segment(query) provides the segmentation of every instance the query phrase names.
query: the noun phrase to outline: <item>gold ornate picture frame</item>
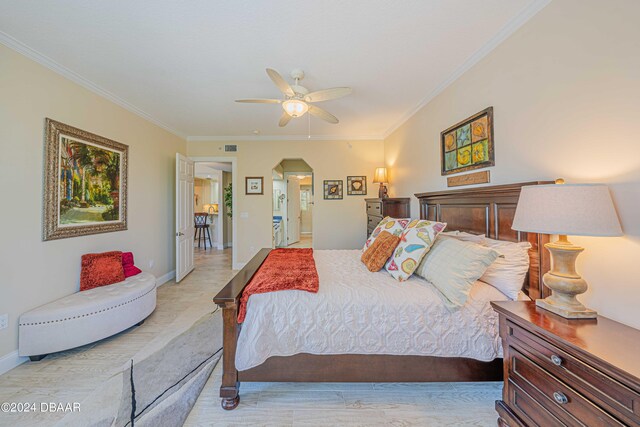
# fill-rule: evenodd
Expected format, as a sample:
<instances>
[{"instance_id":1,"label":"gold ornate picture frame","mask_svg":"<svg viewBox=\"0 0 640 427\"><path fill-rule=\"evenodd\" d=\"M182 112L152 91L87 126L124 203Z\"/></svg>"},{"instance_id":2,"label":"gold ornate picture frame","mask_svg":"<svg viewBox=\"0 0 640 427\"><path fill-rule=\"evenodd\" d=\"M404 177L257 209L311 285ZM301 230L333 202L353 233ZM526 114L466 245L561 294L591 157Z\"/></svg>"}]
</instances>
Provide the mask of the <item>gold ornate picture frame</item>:
<instances>
[{"instance_id":1,"label":"gold ornate picture frame","mask_svg":"<svg viewBox=\"0 0 640 427\"><path fill-rule=\"evenodd\" d=\"M127 230L127 192L128 146L48 118L45 123L44 190L43 199L43 241L102 233Z\"/></svg>"}]
</instances>

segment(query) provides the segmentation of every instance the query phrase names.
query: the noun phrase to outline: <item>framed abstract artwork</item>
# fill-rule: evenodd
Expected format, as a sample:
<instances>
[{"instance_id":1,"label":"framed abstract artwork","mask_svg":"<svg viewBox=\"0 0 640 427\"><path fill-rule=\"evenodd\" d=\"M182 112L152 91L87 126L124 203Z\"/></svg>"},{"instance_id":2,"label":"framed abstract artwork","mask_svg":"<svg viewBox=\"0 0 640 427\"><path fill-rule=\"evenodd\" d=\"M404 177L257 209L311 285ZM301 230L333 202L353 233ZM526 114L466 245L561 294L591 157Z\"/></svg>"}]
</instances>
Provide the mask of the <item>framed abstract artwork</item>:
<instances>
[{"instance_id":1,"label":"framed abstract artwork","mask_svg":"<svg viewBox=\"0 0 640 427\"><path fill-rule=\"evenodd\" d=\"M246 183L246 187L245 192L246 195L262 195L264 191L263 190L263 177L246 177L245 179Z\"/></svg>"},{"instance_id":2,"label":"framed abstract artwork","mask_svg":"<svg viewBox=\"0 0 640 427\"><path fill-rule=\"evenodd\" d=\"M128 146L47 118L46 122L45 155L44 173L43 240L50 240L123 230L127 230L127 176Z\"/></svg>"},{"instance_id":3,"label":"framed abstract artwork","mask_svg":"<svg viewBox=\"0 0 640 427\"><path fill-rule=\"evenodd\" d=\"M326 200L338 200L343 199L343 180L324 180L323 186L324 198Z\"/></svg>"},{"instance_id":4,"label":"framed abstract artwork","mask_svg":"<svg viewBox=\"0 0 640 427\"><path fill-rule=\"evenodd\" d=\"M441 174L445 175L493 166L495 165L494 156L493 123L493 107L488 108L441 132Z\"/></svg>"},{"instance_id":5,"label":"framed abstract artwork","mask_svg":"<svg viewBox=\"0 0 640 427\"><path fill-rule=\"evenodd\" d=\"M347 176L347 195L367 195L367 180L366 176Z\"/></svg>"}]
</instances>

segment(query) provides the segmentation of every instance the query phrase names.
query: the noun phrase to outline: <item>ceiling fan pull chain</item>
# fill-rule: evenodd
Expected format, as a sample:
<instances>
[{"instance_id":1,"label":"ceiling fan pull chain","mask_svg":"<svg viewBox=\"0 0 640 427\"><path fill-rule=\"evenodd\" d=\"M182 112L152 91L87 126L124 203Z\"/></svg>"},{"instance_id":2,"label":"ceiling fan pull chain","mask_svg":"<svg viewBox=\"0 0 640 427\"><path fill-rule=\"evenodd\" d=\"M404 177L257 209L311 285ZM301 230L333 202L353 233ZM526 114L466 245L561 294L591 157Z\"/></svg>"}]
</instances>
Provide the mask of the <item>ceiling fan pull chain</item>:
<instances>
[{"instance_id":1,"label":"ceiling fan pull chain","mask_svg":"<svg viewBox=\"0 0 640 427\"><path fill-rule=\"evenodd\" d=\"M308 139L311 139L310 126L310 114L306 115L308 116Z\"/></svg>"}]
</instances>

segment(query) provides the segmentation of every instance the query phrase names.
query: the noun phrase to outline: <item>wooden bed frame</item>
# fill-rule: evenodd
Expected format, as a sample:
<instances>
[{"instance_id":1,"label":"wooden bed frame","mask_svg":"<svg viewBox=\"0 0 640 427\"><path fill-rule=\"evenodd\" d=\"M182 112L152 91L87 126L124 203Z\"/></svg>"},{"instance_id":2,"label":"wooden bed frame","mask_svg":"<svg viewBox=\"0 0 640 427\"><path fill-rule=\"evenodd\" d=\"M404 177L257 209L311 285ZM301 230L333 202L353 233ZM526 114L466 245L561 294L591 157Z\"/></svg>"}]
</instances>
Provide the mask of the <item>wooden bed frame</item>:
<instances>
[{"instance_id":1,"label":"wooden bed frame","mask_svg":"<svg viewBox=\"0 0 640 427\"><path fill-rule=\"evenodd\" d=\"M357 354L335 355L315 355L303 353L285 357L273 356L260 365L244 371L236 371L235 360L237 341L241 326L237 321L239 302L243 290L264 261L271 249L262 249L216 296L213 301L223 310L223 374L220 392L223 409L232 410L239 404L239 382L395 382L494 381L503 379L502 359L485 362L467 358L451 358L427 356L370 355ZM448 222L447 229L465 231L507 241L529 241L532 245L530 252L530 269L522 290L533 299L548 296L548 289L542 284L542 275L549 270L549 254L542 246L550 239L547 235L515 232L511 228L517 203L522 186L545 184L550 182L528 182L508 185L480 187L415 194L420 203L420 218Z\"/></svg>"}]
</instances>

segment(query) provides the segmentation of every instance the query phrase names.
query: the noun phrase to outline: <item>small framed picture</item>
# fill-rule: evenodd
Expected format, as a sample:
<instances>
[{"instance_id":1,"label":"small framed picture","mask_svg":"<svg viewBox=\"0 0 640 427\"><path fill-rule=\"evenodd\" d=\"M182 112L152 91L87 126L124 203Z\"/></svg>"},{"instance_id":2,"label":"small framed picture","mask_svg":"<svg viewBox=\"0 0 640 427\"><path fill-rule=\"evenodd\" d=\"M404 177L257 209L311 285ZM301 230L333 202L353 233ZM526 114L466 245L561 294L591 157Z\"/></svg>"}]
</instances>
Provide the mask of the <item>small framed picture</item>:
<instances>
[{"instance_id":1,"label":"small framed picture","mask_svg":"<svg viewBox=\"0 0 640 427\"><path fill-rule=\"evenodd\" d=\"M324 200L338 200L343 199L343 180L324 180L323 191L324 189Z\"/></svg>"},{"instance_id":2,"label":"small framed picture","mask_svg":"<svg viewBox=\"0 0 640 427\"><path fill-rule=\"evenodd\" d=\"M263 177L246 177L246 186L245 195L263 195Z\"/></svg>"},{"instance_id":3,"label":"small framed picture","mask_svg":"<svg viewBox=\"0 0 640 427\"><path fill-rule=\"evenodd\" d=\"M367 195L367 180L366 176L347 176L347 195Z\"/></svg>"}]
</instances>

